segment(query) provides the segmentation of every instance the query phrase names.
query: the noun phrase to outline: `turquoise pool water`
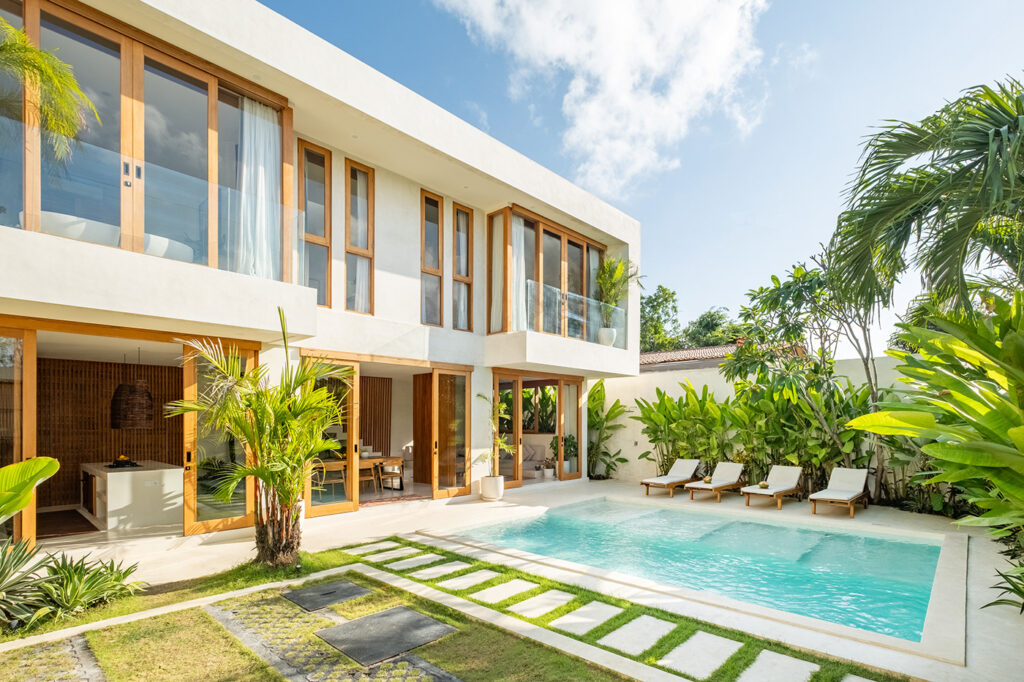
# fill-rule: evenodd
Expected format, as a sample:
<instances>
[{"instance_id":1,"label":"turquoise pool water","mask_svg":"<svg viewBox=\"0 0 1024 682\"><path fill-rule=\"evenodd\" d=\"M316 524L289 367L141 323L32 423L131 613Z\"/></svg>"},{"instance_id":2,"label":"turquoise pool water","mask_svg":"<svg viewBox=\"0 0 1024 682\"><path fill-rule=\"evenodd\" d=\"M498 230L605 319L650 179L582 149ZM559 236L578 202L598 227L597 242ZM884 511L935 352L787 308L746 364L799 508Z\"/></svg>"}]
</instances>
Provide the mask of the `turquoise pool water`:
<instances>
[{"instance_id":1,"label":"turquoise pool water","mask_svg":"<svg viewBox=\"0 0 1024 682\"><path fill-rule=\"evenodd\" d=\"M790 524L761 523L713 513L677 511L601 499L557 508L533 519L476 527L459 534L477 540L679 586L709 592L759 605L914 641L920 641L940 547L926 540L899 540L853 533L824 531Z\"/></svg>"}]
</instances>

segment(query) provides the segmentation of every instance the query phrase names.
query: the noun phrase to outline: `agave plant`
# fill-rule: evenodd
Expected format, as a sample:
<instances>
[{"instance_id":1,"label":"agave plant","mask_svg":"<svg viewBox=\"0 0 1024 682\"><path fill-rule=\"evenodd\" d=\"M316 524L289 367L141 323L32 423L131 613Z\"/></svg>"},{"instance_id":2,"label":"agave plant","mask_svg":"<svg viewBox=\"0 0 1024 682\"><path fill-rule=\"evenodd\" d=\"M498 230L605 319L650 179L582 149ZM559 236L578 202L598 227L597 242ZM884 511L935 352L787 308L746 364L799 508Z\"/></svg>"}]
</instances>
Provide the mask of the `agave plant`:
<instances>
[{"instance_id":1,"label":"agave plant","mask_svg":"<svg viewBox=\"0 0 1024 682\"><path fill-rule=\"evenodd\" d=\"M85 557L75 560L63 554L50 560L45 567L48 579L41 582L40 589L46 601L52 616L59 619L75 615L92 606L134 594L144 585L140 582L128 582L128 578L136 571L137 563L126 567L123 563L105 562L91 562Z\"/></svg>"},{"instance_id":2,"label":"agave plant","mask_svg":"<svg viewBox=\"0 0 1024 682\"><path fill-rule=\"evenodd\" d=\"M14 542L8 538L0 548L0 617L5 628L11 630L30 625L52 612L42 589L51 582L52 578L42 572L51 559L47 554L38 559L38 549L32 547L26 542Z\"/></svg>"}]
</instances>

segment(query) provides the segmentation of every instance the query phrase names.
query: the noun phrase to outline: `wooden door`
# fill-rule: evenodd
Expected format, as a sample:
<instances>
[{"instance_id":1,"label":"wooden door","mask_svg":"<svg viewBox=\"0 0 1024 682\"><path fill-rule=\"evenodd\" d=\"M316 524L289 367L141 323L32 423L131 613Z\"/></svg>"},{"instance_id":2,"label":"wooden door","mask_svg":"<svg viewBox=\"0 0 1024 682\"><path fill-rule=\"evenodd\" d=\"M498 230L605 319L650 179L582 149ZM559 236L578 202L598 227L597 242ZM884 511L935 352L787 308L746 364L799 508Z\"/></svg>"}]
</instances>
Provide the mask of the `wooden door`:
<instances>
[{"instance_id":1,"label":"wooden door","mask_svg":"<svg viewBox=\"0 0 1024 682\"><path fill-rule=\"evenodd\" d=\"M433 498L437 499L469 494L471 485L471 371L436 370L432 371L432 402L431 437L432 447L431 480Z\"/></svg>"},{"instance_id":2,"label":"wooden door","mask_svg":"<svg viewBox=\"0 0 1024 682\"><path fill-rule=\"evenodd\" d=\"M322 384L336 394L341 404L342 414L341 424L330 433L339 444L338 450L322 453L305 485L304 496L305 517L314 517L358 510L358 453L360 438L360 379L359 364L355 362L337 363L350 369L351 373L348 377L328 379Z\"/></svg>"},{"instance_id":3,"label":"wooden door","mask_svg":"<svg viewBox=\"0 0 1024 682\"><path fill-rule=\"evenodd\" d=\"M507 419L499 420L499 431L494 440L501 438L512 447L512 455L498 453L497 441L493 447L499 458L498 474L505 477L504 488L519 488L522 484L522 378L516 374L503 374L495 371L492 400L496 403L504 401L509 406Z\"/></svg>"},{"instance_id":4,"label":"wooden door","mask_svg":"<svg viewBox=\"0 0 1024 682\"><path fill-rule=\"evenodd\" d=\"M229 465L251 461L249 453L236 442L202 428L197 413L187 413L184 417L184 535L190 535L251 526L254 520L255 483L250 477L238 485L230 501L224 502L215 495L220 472ZM205 362L185 348L184 352L185 360L183 368L183 398L194 401L207 387ZM259 360L256 351L241 351L245 371L254 368Z\"/></svg>"}]
</instances>

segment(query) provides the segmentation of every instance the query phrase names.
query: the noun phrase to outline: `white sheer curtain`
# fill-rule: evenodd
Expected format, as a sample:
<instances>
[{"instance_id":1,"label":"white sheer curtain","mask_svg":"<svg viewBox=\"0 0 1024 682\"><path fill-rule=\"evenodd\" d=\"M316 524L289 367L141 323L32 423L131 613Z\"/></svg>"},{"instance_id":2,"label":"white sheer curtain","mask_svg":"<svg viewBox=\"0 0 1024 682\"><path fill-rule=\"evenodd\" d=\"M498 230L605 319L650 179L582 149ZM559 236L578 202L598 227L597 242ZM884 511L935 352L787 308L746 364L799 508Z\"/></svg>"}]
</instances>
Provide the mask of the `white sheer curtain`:
<instances>
[{"instance_id":1,"label":"white sheer curtain","mask_svg":"<svg viewBox=\"0 0 1024 682\"><path fill-rule=\"evenodd\" d=\"M491 226L491 288L490 311L490 332L502 331L503 323L504 263L503 257L504 249L504 223L502 214L498 214L492 217Z\"/></svg>"},{"instance_id":2,"label":"white sheer curtain","mask_svg":"<svg viewBox=\"0 0 1024 682\"><path fill-rule=\"evenodd\" d=\"M362 257L355 257L355 264L354 310L361 312L370 312L370 262L368 258Z\"/></svg>"},{"instance_id":3,"label":"white sheer curtain","mask_svg":"<svg viewBox=\"0 0 1024 682\"><path fill-rule=\"evenodd\" d=\"M468 318L468 286L465 282L453 281L453 328L463 330L468 329L469 325Z\"/></svg>"},{"instance_id":4,"label":"white sheer curtain","mask_svg":"<svg viewBox=\"0 0 1024 682\"><path fill-rule=\"evenodd\" d=\"M510 292L511 297L510 330L520 331L527 329L527 298L526 269L524 248L525 230L525 220L520 216L513 214L511 221L512 261L511 259L512 281Z\"/></svg>"},{"instance_id":5,"label":"white sheer curtain","mask_svg":"<svg viewBox=\"0 0 1024 682\"><path fill-rule=\"evenodd\" d=\"M227 226L230 233L230 241L234 246L228 254L230 270L267 279L280 279L281 261L281 133L277 110L248 98L242 98L241 131L241 147L239 151L239 203L238 220Z\"/></svg>"}]
</instances>

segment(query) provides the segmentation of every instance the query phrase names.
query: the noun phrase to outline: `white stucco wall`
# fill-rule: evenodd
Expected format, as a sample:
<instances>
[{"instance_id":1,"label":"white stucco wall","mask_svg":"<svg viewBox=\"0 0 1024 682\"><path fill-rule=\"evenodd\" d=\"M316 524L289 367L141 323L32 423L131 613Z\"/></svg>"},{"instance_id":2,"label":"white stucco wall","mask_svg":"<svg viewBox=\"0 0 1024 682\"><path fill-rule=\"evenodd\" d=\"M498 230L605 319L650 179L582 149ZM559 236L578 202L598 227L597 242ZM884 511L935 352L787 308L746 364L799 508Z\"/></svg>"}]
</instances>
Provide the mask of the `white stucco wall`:
<instances>
[{"instance_id":1,"label":"white stucco wall","mask_svg":"<svg viewBox=\"0 0 1024 682\"><path fill-rule=\"evenodd\" d=\"M641 432L642 424L628 416L636 413L635 398L642 398L653 401L658 387L674 398L682 395L681 383L689 380L699 392L706 385L717 399L723 400L734 395L732 384L723 378L715 366L691 369L645 372L636 377L605 379L606 407L618 399L630 410L622 421L626 428L617 432L609 444L612 450L620 449L628 461L620 466L614 477L621 480L636 481L656 474L656 465L652 462L638 459L639 454L652 448ZM880 386L893 386L899 375L895 368L898 361L887 356L876 358ZM860 361L855 359L837 360L836 373L840 376L847 376L855 383L863 383L863 371Z\"/></svg>"}]
</instances>

